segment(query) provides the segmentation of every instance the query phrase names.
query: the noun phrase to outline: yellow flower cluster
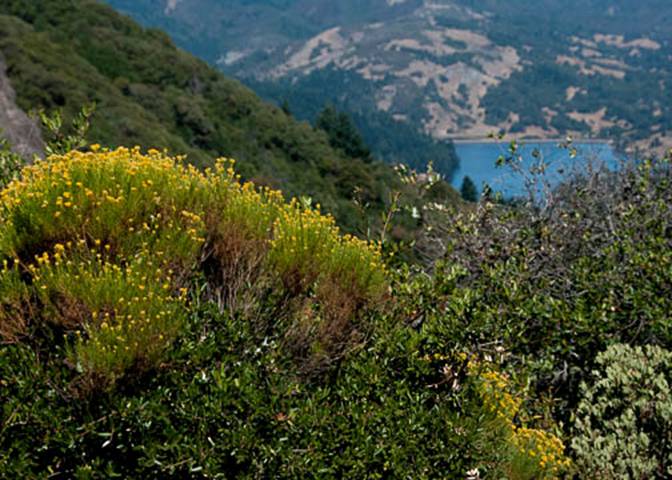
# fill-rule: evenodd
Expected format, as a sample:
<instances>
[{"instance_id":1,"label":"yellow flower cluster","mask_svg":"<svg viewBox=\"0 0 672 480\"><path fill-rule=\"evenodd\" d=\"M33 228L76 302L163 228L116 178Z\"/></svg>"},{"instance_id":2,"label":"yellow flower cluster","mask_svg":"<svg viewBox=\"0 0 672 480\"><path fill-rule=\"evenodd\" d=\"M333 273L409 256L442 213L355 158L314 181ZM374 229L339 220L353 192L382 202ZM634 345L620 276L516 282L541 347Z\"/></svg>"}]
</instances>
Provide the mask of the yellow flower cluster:
<instances>
[{"instance_id":1,"label":"yellow flower cluster","mask_svg":"<svg viewBox=\"0 0 672 480\"><path fill-rule=\"evenodd\" d=\"M335 246L338 230L332 217L324 216L313 210L304 210L293 201L289 208L284 209L280 212L273 225L273 238L271 242L271 253L276 267L283 271L293 268L298 268L305 274L316 273L326 256L332 252Z\"/></svg>"},{"instance_id":2,"label":"yellow flower cluster","mask_svg":"<svg viewBox=\"0 0 672 480\"><path fill-rule=\"evenodd\" d=\"M514 437L514 441L519 450L537 461L541 469L548 471L553 475L557 475L560 471L568 469L571 465L571 460L563 454L565 449L563 443L558 437L538 429L516 428Z\"/></svg>"},{"instance_id":3,"label":"yellow flower cluster","mask_svg":"<svg viewBox=\"0 0 672 480\"><path fill-rule=\"evenodd\" d=\"M515 398L509 391L509 385L508 378L502 373L491 370L488 370L483 373L479 377L482 382L481 395L487 409L494 413L499 417L505 420L512 421L519 412L522 402L519 398ZM514 430L515 426L510 422L510 427Z\"/></svg>"},{"instance_id":4,"label":"yellow flower cluster","mask_svg":"<svg viewBox=\"0 0 672 480\"><path fill-rule=\"evenodd\" d=\"M242 232L256 239L269 241L271 235L272 225L279 213L285 206L284 198L280 192L266 187L259 189L249 182L240 183L240 178L233 169L234 161L219 161L212 172L206 170L206 174L212 182L212 189L216 197L215 204L226 206L217 212L219 226L227 227L234 226Z\"/></svg>"},{"instance_id":5,"label":"yellow flower cluster","mask_svg":"<svg viewBox=\"0 0 672 480\"><path fill-rule=\"evenodd\" d=\"M36 232L47 242L52 238L80 238L84 230L88 241L102 239L129 253L147 240L147 232L158 238L168 231L172 239L163 239L165 244L185 248L191 241L196 249L204 240L204 227L198 216L180 217L174 213L201 206L206 178L193 168L177 165L174 160L155 151L148 155L141 155L139 148L120 150L83 153L74 152L61 156L55 156L25 168L21 178L11 183L0 195L0 217L9 227L0 232L0 252L16 255ZM190 256L194 251L188 248L186 252L172 251L177 256ZM130 239L132 233L138 233L142 238Z\"/></svg>"},{"instance_id":6,"label":"yellow flower cluster","mask_svg":"<svg viewBox=\"0 0 672 480\"><path fill-rule=\"evenodd\" d=\"M280 212L273 226L273 235L270 256L281 275L298 271L307 279L317 279L323 275L340 284L351 286L354 294L370 298L375 298L383 293L386 273L379 244L364 241L350 235L341 236L333 218L328 215L322 215L318 210L304 209L295 200Z\"/></svg>"},{"instance_id":7,"label":"yellow flower cluster","mask_svg":"<svg viewBox=\"0 0 672 480\"><path fill-rule=\"evenodd\" d=\"M350 236L341 237L333 219L316 210L303 208L295 201L286 204L280 192L241 182L230 160L220 160L213 168L200 171L155 149L143 154L139 148L108 150L96 145L88 152L73 152L37 162L23 170L21 176L0 192L0 256L5 271L18 268L32 276L31 284L40 298L39 308L47 308L52 319L80 333L71 353L86 369L116 377L131 365L155 361L168 343L175 338L184 318L180 312L186 298L185 282L198 266L205 246L211 247L218 234L234 231L254 238L265 268L282 276L288 272L296 272L306 284L326 276L341 289L361 291L367 299L382 291L385 284L385 272L379 248Z\"/></svg>"},{"instance_id":8,"label":"yellow flower cluster","mask_svg":"<svg viewBox=\"0 0 672 480\"><path fill-rule=\"evenodd\" d=\"M88 371L103 375L110 383L127 369L141 361L153 363L177 335L184 321L184 296L174 294L172 271L161 268L162 263L155 263L149 256L139 256L133 261L124 265L108 262L94 248L87 252L57 244L51 259L60 254L60 259L29 266L37 286L41 305L49 312L51 320L76 331L77 338L71 351L72 360L80 363Z\"/></svg>"},{"instance_id":9,"label":"yellow flower cluster","mask_svg":"<svg viewBox=\"0 0 672 480\"><path fill-rule=\"evenodd\" d=\"M517 451L519 455L536 464L543 473L544 478L556 478L559 473L569 468L571 463L569 458L564 455L565 448L563 442L556 436L541 430L517 426L514 422L522 407L522 399L515 397L510 391L510 384L508 376L486 367L485 371L477 372L481 388L480 393L485 406L489 411L495 414L510 436L512 445ZM482 370L483 366L478 367Z\"/></svg>"}]
</instances>

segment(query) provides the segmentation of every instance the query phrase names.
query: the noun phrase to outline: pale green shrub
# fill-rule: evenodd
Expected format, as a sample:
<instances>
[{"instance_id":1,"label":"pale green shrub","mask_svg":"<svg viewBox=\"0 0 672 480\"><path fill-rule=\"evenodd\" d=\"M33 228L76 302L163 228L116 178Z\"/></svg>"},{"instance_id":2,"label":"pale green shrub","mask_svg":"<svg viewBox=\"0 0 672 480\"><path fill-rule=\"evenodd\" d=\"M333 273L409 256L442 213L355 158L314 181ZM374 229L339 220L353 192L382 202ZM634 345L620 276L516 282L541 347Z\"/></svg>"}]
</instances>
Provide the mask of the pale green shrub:
<instances>
[{"instance_id":1,"label":"pale green shrub","mask_svg":"<svg viewBox=\"0 0 672 480\"><path fill-rule=\"evenodd\" d=\"M594 380L592 385L582 384L583 397L578 407L575 424L575 437L571 443L582 478L616 478L620 479L667 478L672 474L672 398L670 388L672 373L672 353L657 346L632 347L618 343L597 356L597 369L593 372Z\"/></svg>"}]
</instances>

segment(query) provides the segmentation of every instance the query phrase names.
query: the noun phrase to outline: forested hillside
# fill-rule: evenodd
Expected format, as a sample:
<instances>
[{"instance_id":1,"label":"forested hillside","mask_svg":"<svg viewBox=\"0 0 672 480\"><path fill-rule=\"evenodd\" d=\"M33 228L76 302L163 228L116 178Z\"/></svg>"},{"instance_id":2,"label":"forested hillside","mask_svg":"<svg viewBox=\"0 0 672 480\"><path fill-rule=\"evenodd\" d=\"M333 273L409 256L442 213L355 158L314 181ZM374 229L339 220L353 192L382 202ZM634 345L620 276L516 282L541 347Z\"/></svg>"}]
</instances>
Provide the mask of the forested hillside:
<instances>
[{"instance_id":1,"label":"forested hillside","mask_svg":"<svg viewBox=\"0 0 672 480\"><path fill-rule=\"evenodd\" d=\"M201 166L209 165L218 156L236 158L241 175L259 183L281 188L289 196L308 195L351 227L357 216L351 201L356 186L372 204L383 205L388 187L396 178L392 170L377 163L352 158L331 148L326 134L288 116L283 111L264 102L238 82L227 78L190 55L177 49L167 35L157 30L146 30L98 2L86 0L50 1L45 0L29 1L9 0L0 3L0 51L7 65L7 74L16 93L18 105L27 111L43 108L51 111L62 108L70 118L87 103L95 102L97 106L89 136L90 141L110 146L131 145L166 148L174 154L187 154L190 161Z\"/></svg>"},{"instance_id":2,"label":"forested hillside","mask_svg":"<svg viewBox=\"0 0 672 480\"><path fill-rule=\"evenodd\" d=\"M375 154L389 163L404 163L414 168L424 169L430 160L438 170L449 178L455 170L459 161L451 142L438 141L411 121L400 122L386 112L371 108L380 95L380 85L373 85L359 76L317 70L308 78L299 82L294 78L287 78L281 83L259 81L271 64L282 61L286 52L279 51L289 46L288 40L302 42L343 20L349 24L359 24L363 21L377 22L382 18L393 18L401 12L413 12L412 6L403 3L392 8L386 1L364 2L213 2L208 0L193 2L142 2L119 0L108 2L123 12L130 13L143 24L163 28L183 47L233 76L242 80L261 95L279 105L286 103L298 118L313 122L322 108L329 103L350 114ZM243 71L238 64L238 60L244 60L249 69ZM248 63L247 54L253 55Z\"/></svg>"},{"instance_id":3,"label":"forested hillside","mask_svg":"<svg viewBox=\"0 0 672 480\"><path fill-rule=\"evenodd\" d=\"M301 118L313 118L316 106L328 101L353 114L374 147L399 129L404 140L395 149L413 142L403 128L423 132L437 139L484 138L488 133L501 130L526 138L558 138L570 133L579 138L597 137L615 140L624 148L662 154L672 143L672 114L667 97L671 80L672 26L669 2L662 0L603 0L566 2L517 0L511 2L460 0L424 0L343 2L294 0L283 2L218 2L214 0L167 1L147 0L108 0L110 4L148 24L165 28L180 44L279 103L288 98L290 106Z\"/></svg>"}]
</instances>

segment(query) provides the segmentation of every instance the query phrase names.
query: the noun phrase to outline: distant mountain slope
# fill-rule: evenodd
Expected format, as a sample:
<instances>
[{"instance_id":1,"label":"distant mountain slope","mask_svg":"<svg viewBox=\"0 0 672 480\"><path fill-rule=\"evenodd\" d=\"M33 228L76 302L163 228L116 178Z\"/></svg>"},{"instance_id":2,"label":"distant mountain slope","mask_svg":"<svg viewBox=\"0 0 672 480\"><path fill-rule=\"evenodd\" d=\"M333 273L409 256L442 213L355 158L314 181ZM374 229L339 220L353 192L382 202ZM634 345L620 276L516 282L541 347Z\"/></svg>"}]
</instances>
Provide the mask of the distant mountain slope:
<instances>
[{"instance_id":1,"label":"distant mountain slope","mask_svg":"<svg viewBox=\"0 0 672 480\"><path fill-rule=\"evenodd\" d=\"M352 224L358 216L350 199L356 186L362 187L368 199L375 205L381 205L388 189L395 181L394 173L386 166L347 157L329 146L326 134L291 118L279 109L260 100L253 92L175 47L167 35L155 30L146 30L108 7L91 0L10 0L0 3L0 53L6 60L8 76L16 92L18 105L26 111L36 108L62 108L71 115L87 102L95 101L97 105L90 140L109 146L126 145L167 148L172 152L188 154L191 161L201 165L210 164L218 155L238 159L238 168L245 177L280 188L288 195L307 195L322 203L325 209L336 214L343 224Z\"/></svg>"},{"instance_id":2,"label":"distant mountain slope","mask_svg":"<svg viewBox=\"0 0 672 480\"><path fill-rule=\"evenodd\" d=\"M450 177L459 163L451 142L438 142L420 129L421 123L400 122L387 112L374 108L378 94L375 87L355 76L342 77L341 72L314 71L315 76L299 81L292 75L274 76L272 82L268 82L268 72L277 67L276 63L282 61L292 48L298 48L315 36L311 43L320 42L321 32L332 28L335 21L349 24L364 21L372 22L413 13L413 2L361 2L349 0L336 2L310 1L228 1L198 0L156 1L115 0L107 2L122 11L131 14L143 24L160 27L168 31L178 44L242 80L260 94L278 104L288 102L293 114L304 120L314 121L319 110L327 104L332 104L350 113L373 151L389 163L405 163L422 170L430 160L438 170Z\"/></svg>"},{"instance_id":3,"label":"distant mountain slope","mask_svg":"<svg viewBox=\"0 0 672 480\"><path fill-rule=\"evenodd\" d=\"M499 129L524 136L548 138L570 133L583 137L606 137L649 150L672 144L672 106L668 94L672 78L672 4L665 0L513 0L509 2L490 0L375 0L333 2L325 0L246 1L190 0L107 0L111 4L150 25L161 25L174 35L178 43L246 82L270 98L296 100L289 105L301 116L315 115L308 106L325 98L352 111L362 124L384 118L413 127L417 126L435 138L479 138ZM379 137L385 129L376 126Z\"/></svg>"}]
</instances>

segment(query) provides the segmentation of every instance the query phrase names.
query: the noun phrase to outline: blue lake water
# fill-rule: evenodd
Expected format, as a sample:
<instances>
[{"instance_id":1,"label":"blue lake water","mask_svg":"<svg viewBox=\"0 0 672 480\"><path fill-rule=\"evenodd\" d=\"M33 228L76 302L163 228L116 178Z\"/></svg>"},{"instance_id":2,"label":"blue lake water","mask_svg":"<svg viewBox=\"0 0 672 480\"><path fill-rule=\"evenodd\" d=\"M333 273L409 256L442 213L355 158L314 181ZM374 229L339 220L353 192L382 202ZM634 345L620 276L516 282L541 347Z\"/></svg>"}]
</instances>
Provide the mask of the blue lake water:
<instances>
[{"instance_id":1,"label":"blue lake water","mask_svg":"<svg viewBox=\"0 0 672 480\"><path fill-rule=\"evenodd\" d=\"M485 143L466 143L455 145L457 153L460 159L460 166L453 176L452 185L459 190L465 177L469 175L481 193L484 184L488 184L493 190L501 192L507 198L523 195L525 191L523 178L514 174L508 166L496 167L497 158L502 154L507 155L507 144ZM545 162L549 164L546 175L552 184L556 185L573 172L580 171L588 164L597 165L605 165L612 169L618 167L619 159L611 145L605 143L577 142L573 145L577 154L572 159L569 150L560 148L557 143L549 142L530 142L525 144L518 150L523 158L523 165L528 168L538 161L533 156L532 152L536 149L542 154Z\"/></svg>"}]
</instances>

